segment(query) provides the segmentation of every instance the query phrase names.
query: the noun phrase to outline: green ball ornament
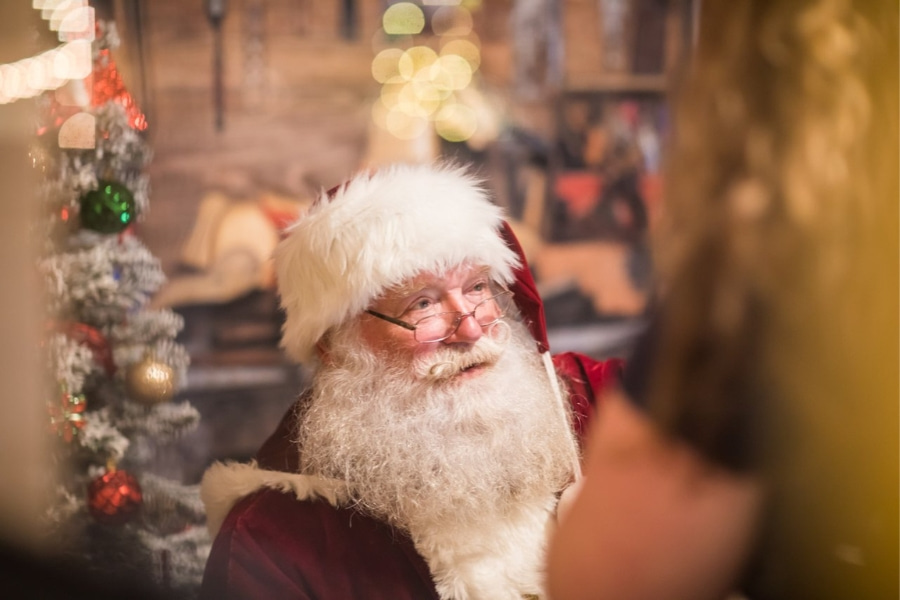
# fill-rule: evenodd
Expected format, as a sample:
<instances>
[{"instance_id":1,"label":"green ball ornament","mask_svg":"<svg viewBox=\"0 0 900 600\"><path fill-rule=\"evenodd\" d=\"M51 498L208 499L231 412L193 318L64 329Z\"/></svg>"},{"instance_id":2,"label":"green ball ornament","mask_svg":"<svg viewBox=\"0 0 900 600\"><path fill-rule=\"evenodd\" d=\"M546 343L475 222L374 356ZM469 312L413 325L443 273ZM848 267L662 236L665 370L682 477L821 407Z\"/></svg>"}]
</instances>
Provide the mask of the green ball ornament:
<instances>
[{"instance_id":1,"label":"green ball ornament","mask_svg":"<svg viewBox=\"0 0 900 600\"><path fill-rule=\"evenodd\" d=\"M82 227L107 234L119 233L126 229L132 222L135 216L135 204L133 195L129 189L117 182L100 180L98 184L98 188L83 195L80 200L80 215Z\"/></svg>"}]
</instances>

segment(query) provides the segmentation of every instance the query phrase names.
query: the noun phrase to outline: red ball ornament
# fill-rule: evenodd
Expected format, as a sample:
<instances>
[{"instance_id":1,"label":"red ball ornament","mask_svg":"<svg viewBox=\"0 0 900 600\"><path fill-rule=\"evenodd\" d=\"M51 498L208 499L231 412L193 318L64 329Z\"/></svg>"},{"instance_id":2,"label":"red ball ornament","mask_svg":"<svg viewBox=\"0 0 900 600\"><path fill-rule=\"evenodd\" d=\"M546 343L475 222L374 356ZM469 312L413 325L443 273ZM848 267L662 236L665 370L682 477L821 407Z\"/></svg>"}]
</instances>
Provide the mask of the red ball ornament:
<instances>
[{"instance_id":1,"label":"red ball ornament","mask_svg":"<svg viewBox=\"0 0 900 600\"><path fill-rule=\"evenodd\" d=\"M102 49L98 59L95 63L93 73L93 84L92 105L98 107L110 101L120 104L125 108L129 125L138 132L147 129L147 119L137 105L133 97L127 89L109 49Z\"/></svg>"},{"instance_id":2,"label":"red ball ornament","mask_svg":"<svg viewBox=\"0 0 900 600\"><path fill-rule=\"evenodd\" d=\"M104 369L108 377L112 377L117 369L108 339L97 329L84 323L70 321L53 324L55 329L74 341L84 345L90 349L95 359Z\"/></svg>"},{"instance_id":3,"label":"red ball ornament","mask_svg":"<svg viewBox=\"0 0 900 600\"><path fill-rule=\"evenodd\" d=\"M95 479L89 484L88 493L88 504L90 512L96 521L108 525L123 525L135 516L142 503L142 492L136 478L124 470L110 469L103 475Z\"/></svg>"}]
</instances>

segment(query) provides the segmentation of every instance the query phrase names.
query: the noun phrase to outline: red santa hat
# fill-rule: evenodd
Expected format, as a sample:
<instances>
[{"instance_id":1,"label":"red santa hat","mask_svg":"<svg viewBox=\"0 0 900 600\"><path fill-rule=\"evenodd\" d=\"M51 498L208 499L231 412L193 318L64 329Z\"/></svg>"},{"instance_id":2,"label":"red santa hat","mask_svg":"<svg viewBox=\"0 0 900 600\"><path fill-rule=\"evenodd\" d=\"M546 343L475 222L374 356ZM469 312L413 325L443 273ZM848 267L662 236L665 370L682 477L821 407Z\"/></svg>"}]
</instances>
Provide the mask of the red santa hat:
<instances>
[{"instance_id":1,"label":"red santa hat","mask_svg":"<svg viewBox=\"0 0 900 600\"><path fill-rule=\"evenodd\" d=\"M492 202L482 183L463 167L439 163L435 165L395 165L373 172L360 172L339 187L322 194L305 215L287 230L285 238L276 249L274 256L281 305L286 314L281 345L290 357L302 363L312 357L317 340L329 329L361 313L383 292L422 272L441 272L466 262L487 266L494 280L509 286L542 352L547 346L542 307L518 241L504 220L501 209Z\"/></svg>"}]
</instances>

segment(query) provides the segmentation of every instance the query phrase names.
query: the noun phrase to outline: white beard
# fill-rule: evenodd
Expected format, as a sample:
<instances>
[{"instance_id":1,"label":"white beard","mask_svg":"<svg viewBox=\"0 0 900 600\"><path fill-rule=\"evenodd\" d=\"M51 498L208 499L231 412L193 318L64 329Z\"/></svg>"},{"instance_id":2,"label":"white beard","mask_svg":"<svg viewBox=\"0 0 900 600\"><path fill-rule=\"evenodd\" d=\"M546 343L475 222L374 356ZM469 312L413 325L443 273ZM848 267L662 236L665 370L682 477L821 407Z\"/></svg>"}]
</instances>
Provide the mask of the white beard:
<instances>
[{"instance_id":1,"label":"white beard","mask_svg":"<svg viewBox=\"0 0 900 600\"><path fill-rule=\"evenodd\" d=\"M468 352L446 347L411 367L387 355L376 355L361 341L355 328L348 327L333 336L329 363L317 372L309 404L300 418L299 440L303 471L346 481L349 492L362 509L408 532L431 569L441 598L512 598L541 593L545 529L556 502L556 494L570 481L577 452L566 411L559 405L532 338L525 327L513 321L507 343L485 336ZM493 364L487 371L472 379L458 380L452 376L473 362Z\"/></svg>"}]
</instances>

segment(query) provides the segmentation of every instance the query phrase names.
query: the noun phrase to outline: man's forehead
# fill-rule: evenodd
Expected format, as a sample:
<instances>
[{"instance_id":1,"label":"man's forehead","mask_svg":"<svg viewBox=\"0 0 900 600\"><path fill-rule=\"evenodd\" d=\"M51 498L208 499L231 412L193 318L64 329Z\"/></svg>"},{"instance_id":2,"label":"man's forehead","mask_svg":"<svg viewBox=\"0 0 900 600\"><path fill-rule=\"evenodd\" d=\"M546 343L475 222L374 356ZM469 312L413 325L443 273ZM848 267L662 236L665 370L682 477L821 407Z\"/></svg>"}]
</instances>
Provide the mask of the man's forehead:
<instances>
[{"instance_id":1,"label":"man's forehead","mask_svg":"<svg viewBox=\"0 0 900 600\"><path fill-rule=\"evenodd\" d=\"M484 265L466 263L440 271L432 271L420 273L387 290L382 296L383 298L404 297L426 288L454 287L461 285L470 279L475 278L489 276L490 268Z\"/></svg>"}]
</instances>

